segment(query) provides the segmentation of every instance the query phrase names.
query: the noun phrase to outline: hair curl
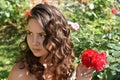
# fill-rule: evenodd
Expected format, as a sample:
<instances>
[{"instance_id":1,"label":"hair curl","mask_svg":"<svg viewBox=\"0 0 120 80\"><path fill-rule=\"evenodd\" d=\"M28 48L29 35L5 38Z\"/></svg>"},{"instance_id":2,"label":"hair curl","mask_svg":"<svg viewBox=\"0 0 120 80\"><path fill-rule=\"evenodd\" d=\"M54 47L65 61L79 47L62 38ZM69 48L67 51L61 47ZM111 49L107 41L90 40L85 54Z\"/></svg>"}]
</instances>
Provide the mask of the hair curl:
<instances>
[{"instance_id":1,"label":"hair curl","mask_svg":"<svg viewBox=\"0 0 120 80\"><path fill-rule=\"evenodd\" d=\"M70 32L67 21L66 20L62 13L55 7L47 4L38 4L32 9L30 14L27 19L28 22L31 19L36 19L42 27L43 29L46 33L46 37L43 43L44 48L48 51L49 54L48 55L46 58L46 59L51 65L50 64L49 69L53 74L53 80L69 80L70 76L71 77L74 70L74 57L73 48L73 44L69 36ZM44 78L42 76L44 72L44 67L39 61L40 57L35 57L29 48L24 51L25 55L24 53L22 60L24 62L25 66L31 74L34 74L38 80L44 80ZM49 49L47 46L49 43L52 47ZM27 43L27 41L25 38L25 43Z\"/></svg>"}]
</instances>

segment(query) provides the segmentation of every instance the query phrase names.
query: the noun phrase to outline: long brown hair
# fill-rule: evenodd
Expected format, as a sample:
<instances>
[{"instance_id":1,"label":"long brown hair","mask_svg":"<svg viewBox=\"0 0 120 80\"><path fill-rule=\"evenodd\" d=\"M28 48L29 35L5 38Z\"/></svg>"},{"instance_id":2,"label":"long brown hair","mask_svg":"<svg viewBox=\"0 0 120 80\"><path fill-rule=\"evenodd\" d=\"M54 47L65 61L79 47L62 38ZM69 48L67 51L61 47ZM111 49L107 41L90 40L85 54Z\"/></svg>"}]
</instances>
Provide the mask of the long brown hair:
<instances>
[{"instance_id":1,"label":"long brown hair","mask_svg":"<svg viewBox=\"0 0 120 80\"><path fill-rule=\"evenodd\" d=\"M48 56L46 57L46 61L50 63L49 69L53 74L53 80L69 80L70 76L71 77L74 70L74 57L73 48L73 44L69 36L70 34L70 32L67 21L61 12L56 7L46 4L39 4L32 8L32 9L30 14L27 19L28 22L31 19L35 19L39 22L40 26L42 26L43 29L46 33L46 37L43 43L44 48L48 51ZM42 76L45 70L43 65L39 62L40 58L41 57L35 57L29 48L24 51L23 60L23 61L26 66L26 67L30 73L35 75L37 79L38 80L44 80L44 78ZM51 47L50 49L46 46L49 44L51 45ZM25 41L27 44L26 38Z\"/></svg>"}]
</instances>

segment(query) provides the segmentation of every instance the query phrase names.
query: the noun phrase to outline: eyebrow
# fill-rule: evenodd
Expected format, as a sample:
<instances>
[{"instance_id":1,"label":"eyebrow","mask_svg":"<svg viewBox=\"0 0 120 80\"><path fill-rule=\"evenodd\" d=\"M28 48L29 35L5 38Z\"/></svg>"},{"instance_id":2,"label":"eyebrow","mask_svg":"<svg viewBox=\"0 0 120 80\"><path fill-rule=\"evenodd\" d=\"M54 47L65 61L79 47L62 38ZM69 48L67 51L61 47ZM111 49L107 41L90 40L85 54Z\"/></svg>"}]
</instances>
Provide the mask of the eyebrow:
<instances>
[{"instance_id":1,"label":"eyebrow","mask_svg":"<svg viewBox=\"0 0 120 80\"><path fill-rule=\"evenodd\" d=\"M47 34L44 32L39 32L36 34ZM33 31L27 30L25 31L27 32L31 32Z\"/></svg>"}]
</instances>

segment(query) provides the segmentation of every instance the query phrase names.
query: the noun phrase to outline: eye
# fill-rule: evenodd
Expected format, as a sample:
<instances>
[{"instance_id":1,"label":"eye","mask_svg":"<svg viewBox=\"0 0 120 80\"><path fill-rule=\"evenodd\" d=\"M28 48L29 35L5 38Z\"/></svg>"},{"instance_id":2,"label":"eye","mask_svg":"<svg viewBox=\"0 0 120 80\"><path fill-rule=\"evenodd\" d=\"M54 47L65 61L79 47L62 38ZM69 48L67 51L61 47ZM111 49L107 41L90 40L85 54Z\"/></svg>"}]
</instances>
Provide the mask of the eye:
<instances>
[{"instance_id":1,"label":"eye","mask_svg":"<svg viewBox=\"0 0 120 80\"><path fill-rule=\"evenodd\" d=\"M39 34L40 37L45 38L46 36L46 34L40 33Z\"/></svg>"},{"instance_id":2,"label":"eye","mask_svg":"<svg viewBox=\"0 0 120 80\"><path fill-rule=\"evenodd\" d=\"M27 35L33 35L32 32L28 31L26 31Z\"/></svg>"}]
</instances>

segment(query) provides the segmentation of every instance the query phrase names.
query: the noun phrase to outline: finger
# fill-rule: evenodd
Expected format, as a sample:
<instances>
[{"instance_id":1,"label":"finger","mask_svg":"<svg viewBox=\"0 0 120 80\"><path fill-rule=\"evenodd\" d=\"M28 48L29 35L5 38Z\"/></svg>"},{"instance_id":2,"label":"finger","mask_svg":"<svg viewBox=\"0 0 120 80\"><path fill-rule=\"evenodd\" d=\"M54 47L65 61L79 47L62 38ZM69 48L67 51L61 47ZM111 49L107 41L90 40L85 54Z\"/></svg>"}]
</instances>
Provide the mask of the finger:
<instances>
[{"instance_id":1,"label":"finger","mask_svg":"<svg viewBox=\"0 0 120 80\"><path fill-rule=\"evenodd\" d=\"M81 72L83 73L84 72L88 69L85 65L81 64L80 65L79 63L78 68L80 71Z\"/></svg>"},{"instance_id":2,"label":"finger","mask_svg":"<svg viewBox=\"0 0 120 80\"><path fill-rule=\"evenodd\" d=\"M82 75L87 78L93 77L93 73L88 73L90 74Z\"/></svg>"},{"instance_id":3,"label":"finger","mask_svg":"<svg viewBox=\"0 0 120 80\"><path fill-rule=\"evenodd\" d=\"M78 67L81 68L87 69L87 67L86 66L82 64L78 64Z\"/></svg>"},{"instance_id":4,"label":"finger","mask_svg":"<svg viewBox=\"0 0 120 80\"><path fill-rule=\"evenodd\" d=\"M87 74L93 73L93 69L91 68L87 70L86 73Z\"/></svg>"},{"instance_id":5,"label":"finger","mask_svg":"<svg viewBox=\"0 0 120 80\"><path fill-rule=\"evenodd\" d=\"M78 79L79 80L79 79L82 80L91 80L93 76L93 74L91 73L83 76L79 76Z\"/></svg>"},{"instance_id":6,"label":"finger","mask_svg":"<svg viewBox=\"0 0 120 80\"><path fill-rule=\"evenodd\" d=\"M84 73L83 71L82 76L86 75L93 74L93 70L94 69L91 68L87 69Z\"/></svg>"},{"instance_id":7,"label":"finger","mask_svg":"<svg viewBox=\"0 0 120 80\"><path fill-rule=\"evenodd\" d=\"M77 68L77 72L82 73L82 66L84 65L78 64Z\"/></svg>"}]
</instances>

